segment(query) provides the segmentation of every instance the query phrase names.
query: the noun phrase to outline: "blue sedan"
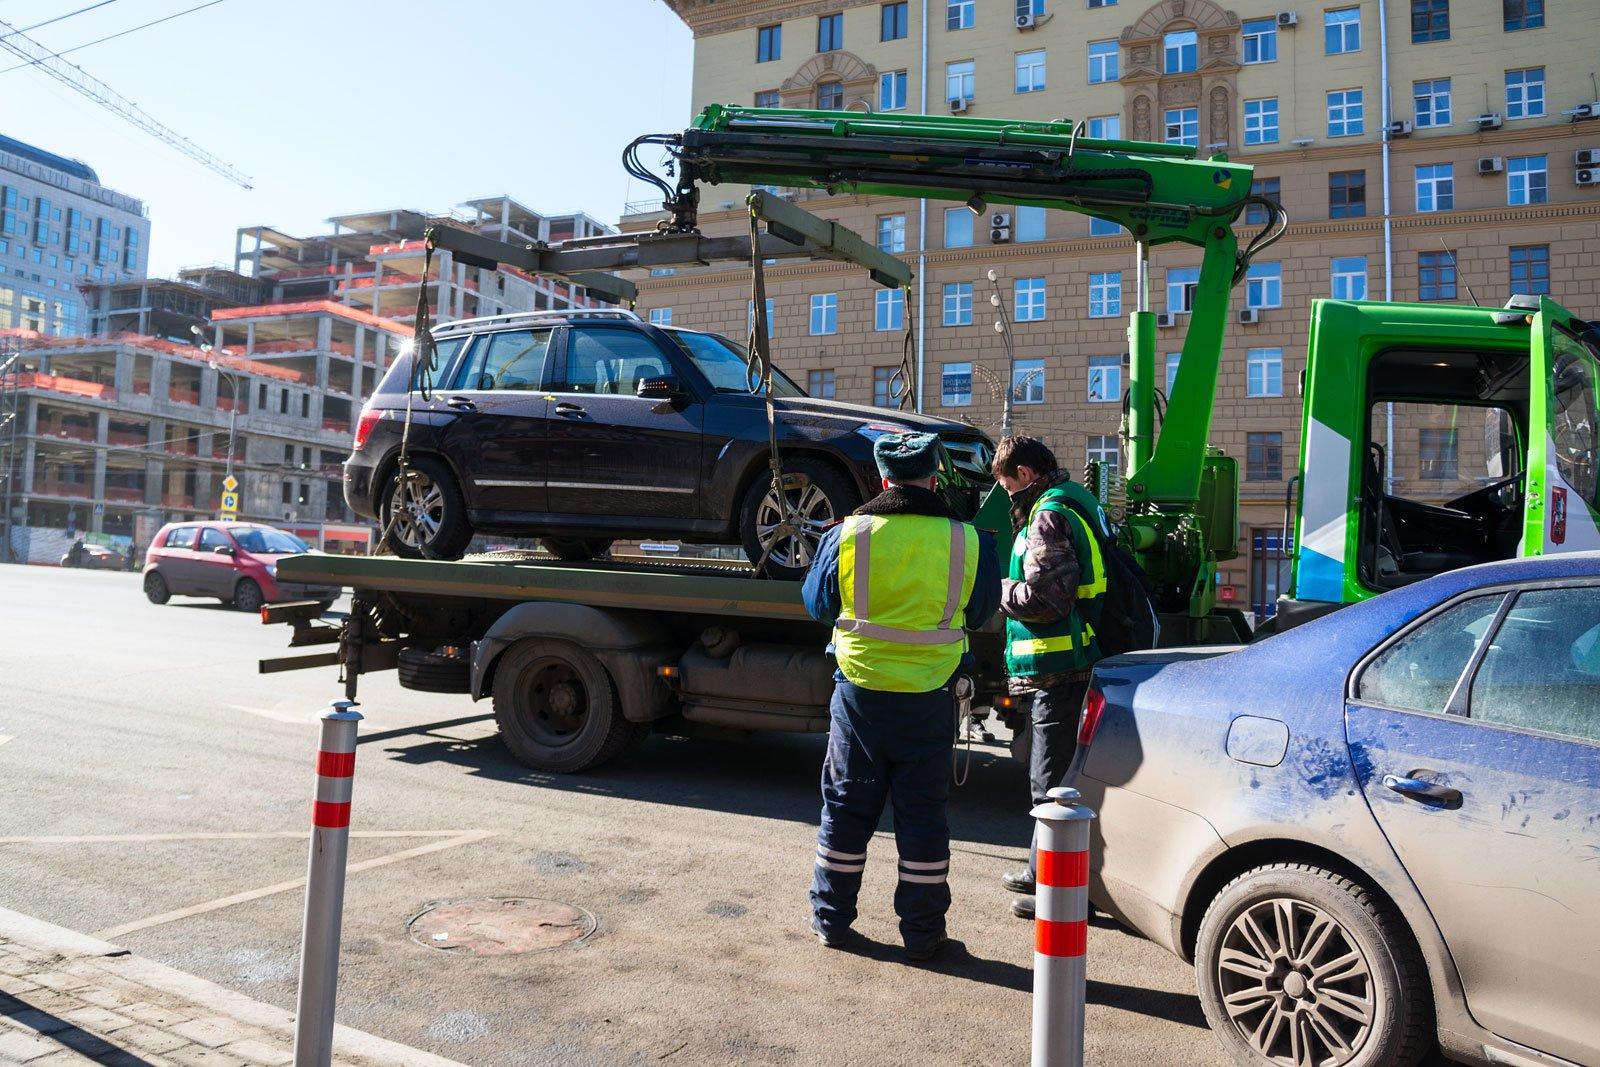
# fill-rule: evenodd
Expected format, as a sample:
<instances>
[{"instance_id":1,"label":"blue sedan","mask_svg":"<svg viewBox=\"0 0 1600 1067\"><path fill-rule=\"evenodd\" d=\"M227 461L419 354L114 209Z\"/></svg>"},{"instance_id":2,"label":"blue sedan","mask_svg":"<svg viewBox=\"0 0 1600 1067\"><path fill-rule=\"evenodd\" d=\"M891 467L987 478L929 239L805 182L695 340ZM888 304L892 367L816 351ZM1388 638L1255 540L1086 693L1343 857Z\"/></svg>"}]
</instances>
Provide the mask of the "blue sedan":
<instances>
[{"instance_id":1,"label":"blue sedan","mask_svg":"<svg viewBox=\"0 0 1600 1067\"><path fill-rule=\"evenodd\" d=\"M1202 1007L1220 1040L1238 1064L1304 1067L1404 1067L1437 1047L1453 1058L1483 1064L1600 1064L1600 552L1513 561L1459 570L1392 592L1243 647L1158 650L1102 662L1084 708L1075 783L1098 813L1090 896L1105 912L1195 964Z\"/></svg>"}]
</instances>

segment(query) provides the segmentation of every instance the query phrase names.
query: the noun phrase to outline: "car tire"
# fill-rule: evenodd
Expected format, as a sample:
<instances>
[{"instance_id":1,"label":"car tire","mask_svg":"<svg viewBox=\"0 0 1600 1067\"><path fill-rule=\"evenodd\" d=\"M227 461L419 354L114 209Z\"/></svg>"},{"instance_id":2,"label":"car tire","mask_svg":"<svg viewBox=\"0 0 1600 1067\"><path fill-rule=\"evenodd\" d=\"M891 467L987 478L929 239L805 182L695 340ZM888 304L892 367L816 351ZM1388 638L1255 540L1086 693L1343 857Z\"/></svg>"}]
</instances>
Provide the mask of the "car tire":
<instances>
[{"instance_id":1,"label":"car tire","mask_svg":"<svg viewBox=\"0 0 1600 1067\"><path fill-rule=\"evenodd\" d=\"M776 578L796 580L803 578L826 526L847 516L861 503L860 495L849 476L827 462L810 458L795 458L783 463L785 492L804 526L800 534L783 538L767 559L764 572ZM781 520L777 498L772 486L769 469L763 469L745 492L740 508L739 531L744 552L752 565L759 565L767 548L767 540Z\"/></svg>"},{"instance_id":2,"label":"car tire","mask_svg":"<svg viewBox=\"0 0 1600 1067\"><path fill-rule=\"evenodd\" d=\"M413 647L402 649L398 654L397 666L400 685L409 690L440 693L467 693L470 688L470 664L464 656L448 656L439 654L431 649Z\"/></svg>"},{"instance_id":3,"label":"car tire","mask_svg":"<svg viewBox=\"0 0 1600 1067\"><path fill-rule=\"evenodd\" d=\"M466 515L466 506L458 482L448 465L438 457L423 455L409 458L412 476L408 481L406 507L396 516L397 498L402 490L399 467L389 475L380 499L380 525L387 533L386 544L395 555L409 559L453 560L461 558L474 534Z\"/></svg>"},{"instance_id":4,"label":"car tire","mask_svg":"<svg viewBox=\"0 0 1600 1067\"><path fill-rule=\"evenodd\" d=\"M593 540L546 537L538 540L539 544L554 557L564 562L587 562L605 557L613 544L613 540Z\"/></svg>"},{"instance_id":5,"label":"car tire","mask_svg":"<svg viewBox=\"0 0 1600 1067\"><path fill-rule=\"evenodd\" d=\"M518 761L535 770L553 773L573 773L596 767L618 756L637 734L636 725L625 718L609 674L594 655L572 642L526 637L510 647L496 665L493 686L493 708L502 739Z\"/></svg>"},{"instance_id":6,"label":"car tire","mask_svg":"<svg viewBox=\"0 0 1600 1067\"><path fill-rule=\"evenodd\" d=\"M239 581L234 590L231 603L235 609L248 613L256 613L260 611L265 599L260 586L252 579L247 578Z\"/></svg>"},{"instance_id":7,"label":"car tire","mask_svg":"<svg viewBox=\"0 0 1600 1067\"><path fill-rule=\"evenodd\" d=\"M1210 903L1198 931L1195 957L1197 982L1203 1010L1211 1027L1232 1059L1243 1067L1259 1067L1286 1062L1312 1062L1337 1067L1411 1067L1430 1049L1435 1036L1426 967L1406 925L1390 904L1364 886L1336 872L1308 864L1280 863L1249 870L1228 883Z\"/></svg>"},{"instance_id":8,"label":"car tire","mask_svg":"<svg viewBox=\"0 0 1600 1067\"><path fill-rule=\"evenodd\" d=\"M144 593L151 604L164 605L169 601L171 593L163 576L157 571L150 571L143 580Z\"/></svg>"}]
</instances>

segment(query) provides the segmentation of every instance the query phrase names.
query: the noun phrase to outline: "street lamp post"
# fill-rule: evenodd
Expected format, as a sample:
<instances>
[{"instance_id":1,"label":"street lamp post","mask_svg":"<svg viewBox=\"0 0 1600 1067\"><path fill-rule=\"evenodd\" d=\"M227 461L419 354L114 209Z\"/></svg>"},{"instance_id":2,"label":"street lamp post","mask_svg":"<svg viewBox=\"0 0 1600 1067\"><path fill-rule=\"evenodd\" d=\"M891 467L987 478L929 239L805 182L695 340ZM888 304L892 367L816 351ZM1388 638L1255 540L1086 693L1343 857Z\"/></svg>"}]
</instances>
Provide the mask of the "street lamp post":
<instances>
[{"instance_id":1,"label":"street lamp post","mask_svg":"<svg viewBox=\"0 0 1600 1067\"><path fill-rule=\"evenodd\" d=\"M986 272L993 290L989 298L990 305L995 308L997 317L994 326L995 331L1001 334L1007 353L1006 387L1003 401L1001 431L1002 437L1010 436L1012 428L1013 395L1016 390L1014 340L998 283L998 271L991 269Z\"/></svg>"},{"instance_id":2,"label":"street lamp post","mask_svg":"<svg viewBox=\"0 0 1600 1067\"><path fill-rule=\"evenodd\" d=\"M236 435L236 420L240 399L238 380L236 373L224 367L215 356L219 355L231 358L233 354L226 349L216 348L203 340L204 335L200 327L192 324L190 330L193 335L202 339L199 347L208 357L208 366L219 373L220 378L226 379L230 387L231 399L228 439L228 450L226 460L226 476L231 482L234 472L234 458Z\"/></svg>"}]
</instances>

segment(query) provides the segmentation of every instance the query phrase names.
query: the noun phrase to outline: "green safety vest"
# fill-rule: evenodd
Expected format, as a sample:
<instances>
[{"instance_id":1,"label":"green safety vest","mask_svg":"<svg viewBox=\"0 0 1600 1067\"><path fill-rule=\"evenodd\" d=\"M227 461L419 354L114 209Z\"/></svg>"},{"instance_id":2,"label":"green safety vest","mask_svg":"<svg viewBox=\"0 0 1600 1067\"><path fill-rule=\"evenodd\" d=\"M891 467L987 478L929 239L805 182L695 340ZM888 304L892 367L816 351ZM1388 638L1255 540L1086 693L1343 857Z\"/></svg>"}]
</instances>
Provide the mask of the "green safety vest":
<instances>
[{"instance_id":1,"label":"green safety vest","mask_svg":"<svg viewBox=\"0 0 1600 1067\"><path fill-rule=\"evenodd\" d=\"M1006 625L1006 662L1008 673L1014 677L1036 677L1086 668L1101 658L1092 621L1099 618L1101 602L1106 590L1106 573L1098 536L1083 516L1091 515L1103 534L1107 531L1099 501L1082 486L1066 481L1043 492L1030 510L1026 523L1014 540L1008 577L1016 582L1024 579L1028 533L1039 510L1057 511L1068 516L1073 545L1081 570L1076 605L1065 619L1043 624L1007 618Z\"/></svg>"},{"instance_id":2,"label":"green safety vest","mask_svg":"<svg viewBox=\"0 0 1600 1067\"><path fill-rule=\"evenodd\" d=\"M838 570L841 610L832 636L837 664L847 681L864 688L892 692L928 692L942 687L956 670L967 645L962 614L974 588L979 556L978 532L968 524L934 516L908 515L875 516L853 515L845 519L839 538Z\"/></svg>"}]
</instances>

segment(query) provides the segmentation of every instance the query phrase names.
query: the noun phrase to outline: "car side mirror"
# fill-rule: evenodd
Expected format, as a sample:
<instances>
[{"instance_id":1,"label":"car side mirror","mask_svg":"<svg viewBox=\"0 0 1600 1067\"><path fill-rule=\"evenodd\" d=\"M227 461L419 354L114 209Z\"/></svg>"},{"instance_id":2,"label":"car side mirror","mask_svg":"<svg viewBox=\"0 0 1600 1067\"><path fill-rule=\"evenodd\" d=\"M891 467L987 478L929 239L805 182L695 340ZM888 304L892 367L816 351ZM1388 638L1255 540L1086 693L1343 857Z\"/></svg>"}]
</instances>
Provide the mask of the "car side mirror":
<instances>
[{"instance_id":1,"label":"car side mirror","mask_svg":"<svg viewBox=\"0 0 1600 1067\"><path fill-rule=\"evenodd\" d=\"M236 555L233 547L228 545L219 545L212 550L214 554L230 556Z\"/></svg>"},{"instance_id":2,"label":"car side mirror","mask_svg":"<svg viewBox=\"0 0 1600 1067\"><path fill-rule=\"evenodd\" d=\"M668 375L642 378L636 384L636 395L641 398L668 400L676 399L685 395L680 378Z\"/></svg>"}]
</instances>

